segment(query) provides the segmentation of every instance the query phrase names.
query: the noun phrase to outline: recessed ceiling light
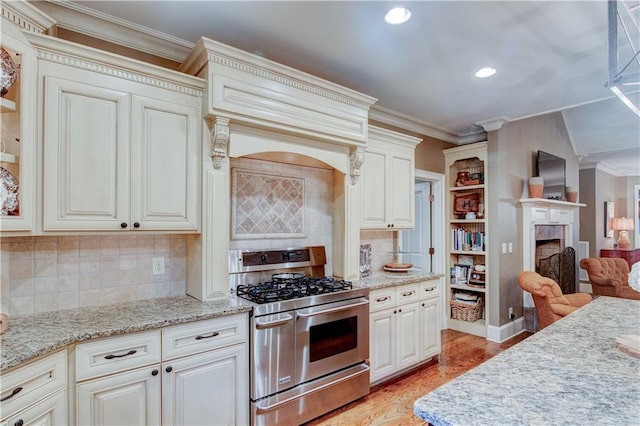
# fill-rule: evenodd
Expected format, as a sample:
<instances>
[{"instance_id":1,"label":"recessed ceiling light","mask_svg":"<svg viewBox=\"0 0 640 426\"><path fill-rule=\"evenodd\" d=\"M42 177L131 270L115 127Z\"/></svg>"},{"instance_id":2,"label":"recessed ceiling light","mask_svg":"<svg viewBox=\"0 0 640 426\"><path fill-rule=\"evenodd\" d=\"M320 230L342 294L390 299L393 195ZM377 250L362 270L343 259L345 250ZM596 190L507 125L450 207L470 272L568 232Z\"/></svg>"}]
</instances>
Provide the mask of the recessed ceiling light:
<instances>
[{"instance_id":1,"label":"recessed ceiling light","mask_svg":"<svg viewBox=\"0 0 640 426\"><path fill-rule=\"evenodd\" d=\"M395 7L387 12L384 18L387 23L394 25L401 24L406 22L410 19L411 15L410 10L403 7Z\"/></svg>"},{"instance_id":2,"label":"recessed ceiling light","mask_svg":"<svg viewBox=\"0 0 640 426\"><path fill-rule=\"evenodd\" d=\"M479 70L474 75L478 78L486 78L492 76L496 73L496 69L488 67L486 67Z\"/></svg>"}]
</instances>

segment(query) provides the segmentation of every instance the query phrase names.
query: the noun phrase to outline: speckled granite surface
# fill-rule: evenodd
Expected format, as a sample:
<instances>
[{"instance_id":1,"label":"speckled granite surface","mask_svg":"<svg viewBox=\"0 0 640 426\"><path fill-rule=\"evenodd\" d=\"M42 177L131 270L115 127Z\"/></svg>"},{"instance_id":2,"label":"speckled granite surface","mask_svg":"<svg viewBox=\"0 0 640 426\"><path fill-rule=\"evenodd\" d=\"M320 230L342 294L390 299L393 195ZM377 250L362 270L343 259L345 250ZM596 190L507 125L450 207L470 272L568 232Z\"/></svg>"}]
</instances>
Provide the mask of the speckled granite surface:
<instances>
[{"instance_id":1,"label":"speckled granite surface","mask_svg":"<svg viewBox=\"0 0 640 426\"><path fill-rule=\"evenodd\" d=\"M640 334L640 301L605 297L599 297L589 304L416 401L414 405L414 414L434 425L618 425L640 425L640 360L624 353L617 348L615 342L616 337L628 334Z\"/></svg>"},{"instance_id":2,"label":"speckled granite surface","mask_svg":"<svg viewBox=\"0 0 640 426\"><path fill-rule=\"evenodd\" d=\"M363 278L359 280L352 280L353 284L357 286L368 288L372 290L388 287L419 282L427 280L438 279L444 275L442 274L426 273L426 274L410 272L402 272L398 273L386 272L379 272Z\"/></svg>"},{"instance_id":3,"label":"speckled granite surface","mask_svg":"<svg viewBox=\"0 0 640 426\"><path fill-rule=\"evenodd\" d=\"M232 300L225 300L213 302L201 302L189 296L152 299L107 306L56 311L47 313L10 317L8 329L0 337L0 372L73 343L91 339L150 329L197 320L201 320L243 312L251 312L251 307Z\"/></svg>"}]
</instances>

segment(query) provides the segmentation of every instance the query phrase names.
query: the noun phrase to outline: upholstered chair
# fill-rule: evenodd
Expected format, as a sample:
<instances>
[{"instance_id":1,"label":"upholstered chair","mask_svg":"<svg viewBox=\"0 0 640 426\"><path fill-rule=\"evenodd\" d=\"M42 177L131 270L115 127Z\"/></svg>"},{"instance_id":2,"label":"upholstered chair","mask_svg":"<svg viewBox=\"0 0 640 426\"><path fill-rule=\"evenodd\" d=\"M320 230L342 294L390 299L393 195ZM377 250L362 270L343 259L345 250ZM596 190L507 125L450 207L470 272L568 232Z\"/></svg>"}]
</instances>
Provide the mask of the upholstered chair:
<instances>
[{"instance_id":1,"label":"upholstered chair","mask_svg":"<svg viewBox=\"0 0 640 426\"><path fill-rule=\"evenodd\" d=\"M593 294L604 296L616 297L640 300L640 292L630 287L628 279L630 270L626 260L619 258L583 258L580 262L580 267L587 271Z\"/></svg>"},{"instance_id":2,"label":"upholstered chair","mask_svg":"<svg viewBox=\"0 0 640 426\"><path fill-rule=\"evenodd\" d=\"M587 293L563 294L558 284L550 278L544 277L533 271L522 271L518 277L518 281L521 288L531 294L533 298L540 328L541 330L556 321L590 302L592 299L591 295Z\"/></svg>"}]
</instances>

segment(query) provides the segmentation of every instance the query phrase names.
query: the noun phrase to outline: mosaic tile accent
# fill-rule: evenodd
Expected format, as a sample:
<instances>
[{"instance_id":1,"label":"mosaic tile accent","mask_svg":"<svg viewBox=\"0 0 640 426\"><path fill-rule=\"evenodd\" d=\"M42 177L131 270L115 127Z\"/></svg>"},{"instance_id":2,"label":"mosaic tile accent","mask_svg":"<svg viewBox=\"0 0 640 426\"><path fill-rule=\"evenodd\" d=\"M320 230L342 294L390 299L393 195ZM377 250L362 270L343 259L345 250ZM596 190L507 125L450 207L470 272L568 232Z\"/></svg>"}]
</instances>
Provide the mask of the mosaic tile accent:
<instances>
[{"instance_id":1,"label":"mosaic tile accent","mask_svg":"<svg viewBox=\"0 0 640 426\"><path fill-rule=\"evenodd\" d=\"M231 214L232 222L231 231L233 240L275 238L306 238L304 221L305 183L305 178L252 170L232 168L232 209Z\"/></svg>"}]
</instances>

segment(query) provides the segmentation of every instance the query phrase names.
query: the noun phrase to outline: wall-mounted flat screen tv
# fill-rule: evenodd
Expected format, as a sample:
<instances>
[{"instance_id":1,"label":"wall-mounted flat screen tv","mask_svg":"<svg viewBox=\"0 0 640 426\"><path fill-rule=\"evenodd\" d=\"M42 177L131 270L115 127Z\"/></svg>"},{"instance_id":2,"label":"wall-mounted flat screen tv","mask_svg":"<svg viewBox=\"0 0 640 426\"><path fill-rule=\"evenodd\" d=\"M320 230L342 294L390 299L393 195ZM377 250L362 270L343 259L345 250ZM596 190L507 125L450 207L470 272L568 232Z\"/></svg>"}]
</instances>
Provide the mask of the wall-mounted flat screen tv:
<instances>
[{"instance_id":1,"label":"wall-mounted flat screen tv","mask_svg":"<svg viewBox=\"0 0 640 426\"><path fill-rule=\"evenodd\" d=\"M537 175L543 178L544 182L543 198L558 200L565 200L566 170L566 163L565 159L549 153L539 150L537 156Z\"/></svg>"}]
</instances>

